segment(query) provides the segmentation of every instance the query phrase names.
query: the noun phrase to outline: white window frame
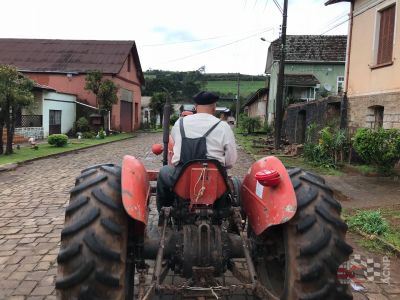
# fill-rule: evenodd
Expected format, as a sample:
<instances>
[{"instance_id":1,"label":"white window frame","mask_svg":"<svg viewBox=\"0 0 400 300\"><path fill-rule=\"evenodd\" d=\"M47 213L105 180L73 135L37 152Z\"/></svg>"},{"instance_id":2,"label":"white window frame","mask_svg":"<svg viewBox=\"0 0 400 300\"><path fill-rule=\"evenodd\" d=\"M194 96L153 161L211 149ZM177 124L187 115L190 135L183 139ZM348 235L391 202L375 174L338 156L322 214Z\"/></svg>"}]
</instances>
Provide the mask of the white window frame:
<instances>
[{"instance_id":1,"label":"white window frame","mask_svg":"<svg viewBox=\"0 0 400 300\"><path fill-rule=\"evenodd\" d=\"M342 83L342 93L344 90L345 81L345 77L344 75L342 76L337 76L337 80L336 93L339 94L339 83ZM338 80L341 79L343 80Z\"/></svg>"}]
</instances>

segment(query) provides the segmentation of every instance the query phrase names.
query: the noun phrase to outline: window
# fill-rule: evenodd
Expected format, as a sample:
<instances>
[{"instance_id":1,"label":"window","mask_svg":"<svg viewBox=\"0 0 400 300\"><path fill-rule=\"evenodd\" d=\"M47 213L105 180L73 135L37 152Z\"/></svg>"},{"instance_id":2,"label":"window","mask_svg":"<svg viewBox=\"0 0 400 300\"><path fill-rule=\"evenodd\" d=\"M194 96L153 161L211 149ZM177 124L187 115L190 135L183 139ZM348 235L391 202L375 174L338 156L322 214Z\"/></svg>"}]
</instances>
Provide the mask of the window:
<instances>
[{"instance_id":1,"label":"window","mask_svg":"<svg viewBox=\"0 0 400 300\"><path fill-rule=\"evenodd\" d=\"M344 88L344 76L338 76L337 79L337 93L338 95L342 95Z\"/></svg>"},{"instance_id":2,"label":"window","mask_svg":"<svg viewBox=\"0 0 400 300\"><path fill-rule=\"evenodd\" d=\"M378 129L383 127L384 111L384 106L376 105L377 106L372 106L368 108L367 120L367 128Z\"/></svg>"},{"instance_id":3,"label":"window","mask_svg":"<svg viewBox=\"0 0 400 300\"><path fill-rule=\"evenodd\" d=\"M377 65L385 64L393 62L392 61L393 48L394 40L394 34L395 16L396 6L394 5L380 11L379 14L380 19L379 26L379 37L378 35L379 41L377 55Z\"/></svg>"}]
</instances>

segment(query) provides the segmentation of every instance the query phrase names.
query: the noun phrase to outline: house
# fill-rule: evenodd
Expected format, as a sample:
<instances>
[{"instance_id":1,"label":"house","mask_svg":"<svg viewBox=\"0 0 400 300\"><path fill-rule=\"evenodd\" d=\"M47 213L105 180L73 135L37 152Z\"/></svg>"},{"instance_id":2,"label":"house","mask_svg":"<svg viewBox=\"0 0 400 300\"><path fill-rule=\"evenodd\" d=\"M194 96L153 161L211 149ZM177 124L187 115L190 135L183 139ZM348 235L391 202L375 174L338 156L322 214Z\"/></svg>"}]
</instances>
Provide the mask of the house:
<instances>
[{"instance_id":1,"label":"house","mask_svg":"<svg viewBox=\"0 0 400 300\"><path fill-rule=\"evenodd\" d=\"M135 42L131 41L106 41L84 40L55 40L33 39L0 39L0 64L13 65L21 72L41 85L50 87L59 93L63 93L76 95L78 103L82 103L94 107L98 107L95 95L89 91L85 90L85 77L88 72L98 70L103 73L103 78L112 80L119 88L118 95L118 103L113 105L110 125L112 130L129 132L140 127L141 86L145 83ZM66 116L61 115L61 120Z\"/></svg>"},{"instance_id":2,"label":"house","mask_svg":"<svg viewBox=\"0 0 400 300\"><path fill-rule=\"evenodd\" d=\"M285 70L285 85L284 98L286 104L312 101L330 95L334 95L341 94L343 87L347 37L342 35L338 36L304 35L287 35ZM268 116L268 123L271 124L274 119L279 68L279 64L281 56L281 40L278 39L272 42L268 50L268 54L265 72L269 75Z\"/></svg>"},{"instance_id":3,"label":"house","mask_svg":"<svg viewBox=\"0 0 400 300\"><path fill-rule=\"evenodd\" d=\"M397 1L393 0L374 1L360 0L349 1L339 0L329 0L326 5L334 4L340 2L351 2L349 25L348 57L346 61L345 92L347 96L343 102L343 110L347 110L345 121L351 132L359 127L374 128L400 128L400 61L400 25L398 18L400 14L400 8Z\"/></svg>"},{"instance_id":4,"label":"house","mask_svg":"<svg viewBox=\"0 0 400 300\"><path fill-rule=\"evenodd\" d=\"M267 88L262 88L260 89L259 89L248 98L246 103L244 105L244 110L246 114L250 117L258 117L263 125L266 120L267 114L268 97L269 89Z\"/></svg>"},{"instance_id":5,"label":"house","mask_svg":"<svg viewBox=\"0 0 400 300\"><path fill-rule=\"evenodd\" d=\"M76 95L61 93L50 87L36 83L35 82L33 91L34 99L34 103L29 107L21 110L17 112L13 143L17 144L27 142L29 138L42 139L47 137L48 135L58 133L68 133L73 127L74 123L76 120ZM3 140L6 141L6 132L4 127L3 132Z\"/></svg>"}]
</instances>

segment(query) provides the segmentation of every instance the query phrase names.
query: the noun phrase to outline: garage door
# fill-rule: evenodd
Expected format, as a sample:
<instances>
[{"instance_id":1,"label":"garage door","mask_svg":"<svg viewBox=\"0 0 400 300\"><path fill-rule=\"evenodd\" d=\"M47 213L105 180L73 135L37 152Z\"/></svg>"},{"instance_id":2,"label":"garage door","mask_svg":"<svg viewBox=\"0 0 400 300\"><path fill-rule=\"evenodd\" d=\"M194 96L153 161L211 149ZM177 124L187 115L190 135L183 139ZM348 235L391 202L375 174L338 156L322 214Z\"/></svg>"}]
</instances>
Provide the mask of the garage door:
<instances>
[{"instance_id":1,"label":"garage door","mask_svg":"<svg viewBox=\"0 0 400 300\"><path fill-rule=\"evenodd\" d=\"M125 101L121 101L120 112L120 121L121 131L126 132L131 132L132 130L132 102Z\"/></svg>"}]
</instances>

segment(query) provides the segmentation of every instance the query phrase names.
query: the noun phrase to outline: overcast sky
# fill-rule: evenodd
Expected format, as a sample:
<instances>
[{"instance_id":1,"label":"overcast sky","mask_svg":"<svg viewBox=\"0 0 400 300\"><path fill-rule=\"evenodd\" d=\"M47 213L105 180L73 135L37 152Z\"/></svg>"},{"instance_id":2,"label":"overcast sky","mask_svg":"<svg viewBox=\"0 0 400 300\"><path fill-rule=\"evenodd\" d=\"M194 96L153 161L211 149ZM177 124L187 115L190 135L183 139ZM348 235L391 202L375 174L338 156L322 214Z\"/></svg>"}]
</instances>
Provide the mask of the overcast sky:
<instances>
[{"instance_id":1,"label":"overcast sky","mask_svg":"<svg viewBox=\"0 0 400 300\"><path fill-rule=\"evenodd\" d=\"M282 21L282 17L273 0L60 0L1 0L0 37L5 38L107 39L112 40L136 40L143 70L152 69L177 70L196 70L205 64L207 73L220 72L240 72L244 74L263 74L269 43L261 41L261 37L270 42L279 36L279 26ZM348 19L349 6L346 2L325 7L324 0L289 0L288 25L288 34L321 34L330 29L335 28L325 34L347 34L347 22L335 27ZM283 7L283 0L276 1Z\"/></svg>"}]
</instances>

